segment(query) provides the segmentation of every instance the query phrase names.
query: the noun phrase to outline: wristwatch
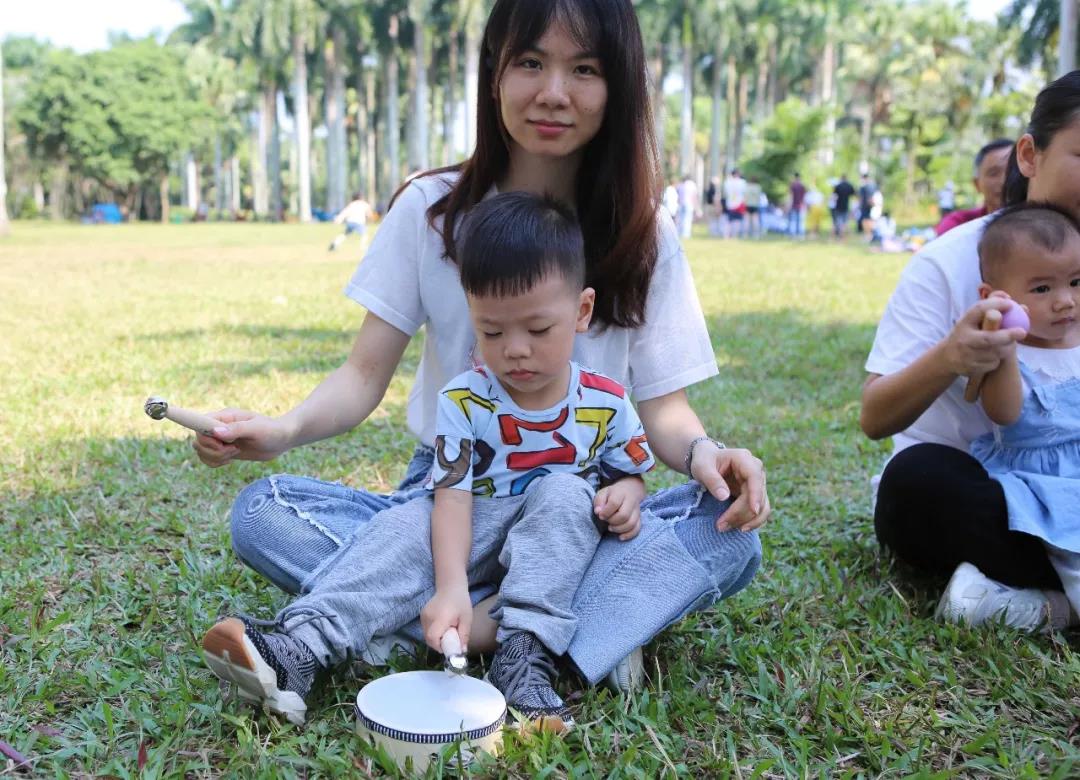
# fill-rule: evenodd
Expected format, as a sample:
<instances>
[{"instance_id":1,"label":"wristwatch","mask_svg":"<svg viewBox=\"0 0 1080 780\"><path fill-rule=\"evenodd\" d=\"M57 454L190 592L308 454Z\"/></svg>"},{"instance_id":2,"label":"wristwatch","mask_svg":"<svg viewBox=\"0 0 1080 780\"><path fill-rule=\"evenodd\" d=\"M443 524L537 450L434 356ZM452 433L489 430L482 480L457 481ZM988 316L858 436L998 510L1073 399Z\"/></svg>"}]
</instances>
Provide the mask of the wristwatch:
<instances>
[{"instance_id":1,"label":"wristwatch","mask_svg":"<svg viewBox=\"0 0 1080 780\"><path fill-rule=\"evenodd\" d=\"M707 436L701 436L694 439L689 445L684 463L686 472L689 476L693 476L691 470L693 455L695 447L702 442L710 442L715 445L718 449L726 449L726 445L722 442Z\"/></svg>"}]
</instances>

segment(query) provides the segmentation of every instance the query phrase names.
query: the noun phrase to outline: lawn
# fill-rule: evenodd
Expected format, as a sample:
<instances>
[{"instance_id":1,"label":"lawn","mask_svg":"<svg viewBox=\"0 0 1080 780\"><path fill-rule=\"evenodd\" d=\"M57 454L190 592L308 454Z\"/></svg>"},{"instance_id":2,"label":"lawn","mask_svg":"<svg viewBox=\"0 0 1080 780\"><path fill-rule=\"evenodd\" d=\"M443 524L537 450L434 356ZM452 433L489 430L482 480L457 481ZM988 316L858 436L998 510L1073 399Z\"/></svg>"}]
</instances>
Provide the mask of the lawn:
<instances>
[{"instance_id":1,"label":"lawn","mask_svg":"<svg viewBox=\"0 0 1080 780\"><path fill-rule=\"evenodd\" d=\"M395 483L412 448L402 410L420 350L413 343L379 413L350 434L288 453L273 464L240 464L212 472L197 463L182 429L146 418L141 403L152 393L201 410L233 405L279 414L298 402L345 355L364 312L340 293L356 261L357 244L328 255L328 226L213 225L92 227L21 224L0 245L0 739L20 751L40 776L309 776L385 774L378 754L353 734L351 700L370 673L339 672L314 701L304 730L224 700L200 657L197 640L218 614L235 611L270 616L285 598L236 561L228 545L227 512L244 483L279 470L387 489ZM765 564L750 588L711 611L689 618L647 646L648 687L628 701L566 681L582 726L568 737L507 738L506 755L473 768L477 776L625 777L1078 776L1080 767L1076 740L1079 662L1067 637L1027 637L1002 628L962 629L931 620L938 584L914 581L880 554L871 529L869 480L888 449L861 436L857 424L861 368L880 312L906 259L824 244L694 241L687 245L721 369L720 379L692 389L693 403L715 436L754 449L768 464L774 516L764 531Z\"/></svg>"}]
</instances>

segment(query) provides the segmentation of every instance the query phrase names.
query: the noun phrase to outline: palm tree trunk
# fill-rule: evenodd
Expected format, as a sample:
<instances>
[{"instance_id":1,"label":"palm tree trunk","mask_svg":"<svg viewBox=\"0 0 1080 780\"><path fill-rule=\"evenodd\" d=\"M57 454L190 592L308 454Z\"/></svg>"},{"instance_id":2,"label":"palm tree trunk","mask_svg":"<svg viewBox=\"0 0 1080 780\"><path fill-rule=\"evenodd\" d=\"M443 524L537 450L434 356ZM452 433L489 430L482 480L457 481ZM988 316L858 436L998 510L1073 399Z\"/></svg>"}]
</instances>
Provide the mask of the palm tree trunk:
<instances>
[{"instance_id":1,"label":"palm tree trunk","mask_svg":"<svg viewBox=\"0 0 1080 780\"><path fill-rule=\"evenodd\" d=\"M161 176L159 183L160 219L162 224L168 224L170 213L169 195L169 174L167 170Z\"/></svg>"},{"instance_id":2,"label":"palm tree trunk","mask_svg":"<svg viewBox=\"0 0 1080 780\"><path fill-rule=\"evenodd\" d=\"M242 207L241 192L241 171L239 158L234 155L230 161L230 210L234 218L240 211Z\"/></svg>"},{"instance_id":3,"label":"palm tree trunk","mask_svg":"<svg viewBox=\"0 0 1080 780\"><path fill-rule=\"evenodd\" d=\"M328 134L326 147L327 179L327 210L335 214L344 208L348 178L348 155L345 122L344 41L344 31L340 25L335 25L329 42L324 49L325 63L327 76L325 109Z\"/></svg>"},{"instance_id":4,"label":"palm tree trunk","mask_svg":"<svg viewBox=\"0 0 1080 780\"><path fill-rule=\"evenodd\" d=\"M408 124L408 166L410 172L428 169L429 117L427 64L425 28L424 21L426 1L420 0L413 0L409 3L413 26L412 69L413 88L411 113Z\"/></svg>"},{"instance_id":5,"label":"palm tree trunk","mask_svg":"<svg viewBox=\"0 0 1080 780\"><path fill-rule=\"evenodd\" d=\"M293 37L294 77L293 94L297 172L298 215L301 222L306 223L311 221L311 150L310 139L311 131L308 98L306 51L302 30L295 30Z\"/></svg>"},{"instance_id":6,"label":"palm tree trunk","mask_svg":"<svg viewBox=\"0 0 1080 780\"><path fill-rule=\"evenodd\" d=\"M399 143L400 129L398 104L399 98L398 68L397 53L398 19L396 15L391 17L389 28L390 47L384 58L386 70L385 78L386 126L385 132L386 142L386 163L388 167L387 175L383 178L380 188L381 199L388 202L391 195L401 180Z\"/></svg>"},{"instance_id":7,"label":"palm tree trunk","mask_svg":"<svg viewBox=\"0 0 1080 780\"><path fill-rule=\"evenodd\" d=\"M1080 13L1080 0L1060 0L1060 22L1058 76L1064 75L1077 68L1078 15Z\"/></svg>"},{"instance_id":8,"label":"palm tree trunk","mask_svg":"<svg viewBox=\"0 0 1080 780\"><path fill-rule=\"evenodd\" d=\"M3 65L2 42L0 42L0 236L8 235L10 228L10 223L6 203L7 192L6 177L6 169L4 149L4 114Z\"/></svg>"},{"instance_id":9,"label":"palm tree trunk","mask_svg":"<svg viewBox=\"0 0 1080 780\"><path fill-rule=\"evenodd\" d=\"M692 175L694 149L693 138L693 86L694 80L693 57L693 35L689 8L684 8L682 22L682 67L683 85L680 121L680 153L679 157L680 175Z\"/></svg>"},{"instance_id":10,"label":"palm tree trunk","mask_svg":"<svg viewBox=\"0 0 1080 780\"><path fill-rule=\"evenodd\" d=\"M366 109L366 120L363 126L364 138L363 142L366 147L366 190L368 203L373 205L376 201L377 191L376 139L377 131L375 108L376 86L376 76L374 68L366 68L365 73L365 85L364 98Z\"/></svg>"},{"instance_id":11,"label":"palm tree trunk","mask_svg":"<svg viewBox=\"0 0 1080 780\"><path fill-rule=\"evenodd\" d=\"M835 44L832 19L830 15L826 22L826 41L821 66L822 70L821 89L821 104L826 109L825 145L820 160L826 165L832 165L835 157L835 145L836 123L834 100L835 54Z\"/></svg>"},{"instance_id":12,"label":"palm tree trunk","mask_svg":"<svg viewBox=\"0 0 1080 780\"><path fill-rule=\"evenodd\" d=\"M660 158L664 160L664 154L666 142L665 133L666 107L663 90L663 83L666 77L666 47L662 42L657 45L656 54L652 61L650 70L653 78L652 89L652 95L654 127Z\"/></svg>"},{"instance_id":13,"label":"palm tree trunk","mask_svg":"<svg viewBox=\"0 0 1080 780\"><path fill-rule=\"evenodd\" d=\"M456 85L458 66L458 36L457 31L452 30L449 35L447 64L448 68L448 76L444 91L443 118L443 149L442 162L444 166L449 165L458 158L458 151L456 147L456 135L455 131L457 112L457 104Z\"/></svg>"},{"instance_id":14,"label":"palm tree trunk","mask_svg":"<svg viewBox=\"0 0 1080 780\"><path fill-rule=\"evenodd\" d=\"M737 167L739 158L736 146L737 100L737 77L736 59L734 53L730 53L727 62L726 88L727 104L727 127L726 142L727 166L729 170Z\"/></svg>"},{"instance_id":15,"label":"palm tree trunk","mask_svg":"<svg viewBox=\"0 0 1080 780\"><path fill-rule=\"evenodd\" d=\"M480 53L481 24L479 0L465 0L468 4L465 20L464 48L465 72L464 80L465 110L465 155L471 155L475 147L477 127L478 72Z\"/></svg>"},{"instance_id":16,"label":"palm tree trunk","mask_svg":"<svg viewBox=\"0 0 1080 780\"><path fill-rule=\"evenodd\" d=\"M254 148L251 163L251 170L253 193L253 209L256 217L264 218L269 214L269 192L270 188L269 175L270 140L273 130L274 89L269 83L263 83Z\"/></svg>"},{"instance_id":17,"label":"palm tree trunk","mask_svg":"<svg viewBox=\"0 0 1080 780\"><path fill-rule=\"evenodd\" d=\"M722 73L723 51L722 38L717 37L712 67L712 81L711 116L709 153L709 178L721 176L721 129L723 122L722 110L723 100L723 88Z\"/></svg>"},{"instance_id":18,"label":"palm tree trunk","mask_svg":"<svg viewBox=\"0 0 1080 780\"><path fill-rule=\"evenodd\" d=\"M213 182L214 190L214 210L219 217L224 208L225 198L225 185L223 173L223 156L221 136L215 134L214 144Z\"/></svg>"}]
</instances>

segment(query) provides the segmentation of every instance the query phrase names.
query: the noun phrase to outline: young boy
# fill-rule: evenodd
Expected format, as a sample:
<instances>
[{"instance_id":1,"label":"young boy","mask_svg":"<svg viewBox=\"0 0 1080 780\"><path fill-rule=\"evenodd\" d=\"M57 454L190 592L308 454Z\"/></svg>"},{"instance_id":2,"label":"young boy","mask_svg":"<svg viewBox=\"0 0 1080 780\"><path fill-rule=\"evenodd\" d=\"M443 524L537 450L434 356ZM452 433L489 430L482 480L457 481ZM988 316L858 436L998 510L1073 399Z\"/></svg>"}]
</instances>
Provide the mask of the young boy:
<instances>
[{"instance_id":1,"label":"young boy","mask_svg":"<svg viewBox=\"0 0 1080 780\"><path fill-rule=\"evenodd\" d=\"M607 530L629 540L640 525L639 505L646 492L640 476L654 465L641 424L621 385L571 362L575 335L588 329L596 293L585 285L583 238L571 214L555 201L523 193L508 193L485 200L471 211L460 238L460 275L483 364L450 381L439 396L433 469L427 485L431 493L387 510L344 552L356 565L340 565L277 616L284 633L260 634L251 622L230 618L217 623L203 639L206 662L219 677L237 682L243 695L260 700L295 722L303 722L306 697L317 670L361 654L372 637L397 630L420 614L426 641L438 651L444 631L453 626L467 645L472 613L469 584L501 582L493 616L499 623L497 651L487 675L516 712L555 728L572 726L570 712L553 688L554 659L565 652L576 629L570 603L599 542L601 530L593 514L594 501L607 521Z\"/></svg>"}]
</instances>

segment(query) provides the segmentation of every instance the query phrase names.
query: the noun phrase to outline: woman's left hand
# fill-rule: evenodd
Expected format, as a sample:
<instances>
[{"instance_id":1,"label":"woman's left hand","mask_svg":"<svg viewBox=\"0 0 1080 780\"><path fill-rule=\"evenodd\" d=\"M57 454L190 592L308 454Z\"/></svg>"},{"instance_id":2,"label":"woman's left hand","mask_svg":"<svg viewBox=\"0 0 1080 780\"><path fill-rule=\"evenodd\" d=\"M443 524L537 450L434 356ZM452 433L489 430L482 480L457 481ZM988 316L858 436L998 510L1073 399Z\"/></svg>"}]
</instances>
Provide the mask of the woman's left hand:
<instances>
[{"instance_id":1,"label":"woman's left hand","mask_svg":"<svg viewBox=\"0 0 1080 780\"><path fill-rule=\"evenodd\" d=\"M716 499L723 501L732 498L732 502L718 519L716 526L719 531L735 530L750 531L758 528L766 522L771 512L771 508L766 489L766 470L761 460L745 449L722 449L710 442L702 441L695 448L692 459L691 476L704 486Z\"/></svg>"}]
</instances>

